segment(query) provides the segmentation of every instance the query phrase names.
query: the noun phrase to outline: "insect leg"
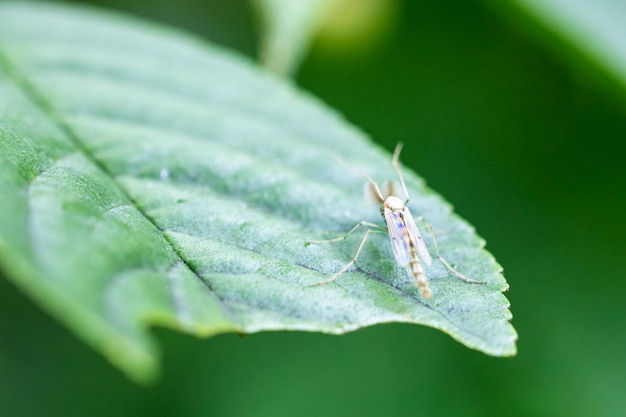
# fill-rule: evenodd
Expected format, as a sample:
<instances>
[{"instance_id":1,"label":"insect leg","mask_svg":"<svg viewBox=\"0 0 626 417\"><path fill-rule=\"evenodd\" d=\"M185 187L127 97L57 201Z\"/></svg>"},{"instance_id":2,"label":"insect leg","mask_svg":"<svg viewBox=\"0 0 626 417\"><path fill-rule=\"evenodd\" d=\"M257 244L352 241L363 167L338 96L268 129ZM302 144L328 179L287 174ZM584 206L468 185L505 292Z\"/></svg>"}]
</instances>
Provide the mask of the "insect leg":
<instances>
[{"instance_id":1,"label":"insect leg","mask_svg":"<svg viewBox=\"0 0 626 417\"><path fill-rule=\"evenodd\" d=\"M435 235L434 230L431 224L427 222L423 217L418 217L417 220L420 221L428 228L433 241L433 245L435 249L436 256L447 269L451 272L457 277L462 280L469 283L485 283L485 281L475 280L467 277L459 272L448 263L443 257L440 253L438 248L437 241Z\"/></svg>"},{"instance_id":2,"label":"insect leg","mask_svg":"<svg viewBox=\"0 0 626 417\"><path fill-rule=\"evenodd\" d=\"M365 221L361 221L355 225L352 229L345 234L341 236L332 239L320 240L306 240L304 245L308 246L309 244L330 243L344 240L351 234L359 228L359 227L364 226L376 229L382 229L382 226L372 223Z\"/></svg>"},{"instance_id":3,"label":"insect leg","mask_svg":"<svg viewBox=\"0 0 626 417\"><path fill-rule=\"evenodd\" d=\"M315 286L327 284L337 279L341 275L348 270L351 266L355 264L369 236L373 229L368 229L365 233L354 256L350 262L349 262L336 273L328 279L315 283L308 285L311 286ZM356 229L361 224L367 222L362 222L355 226L352 231Z\"/></svg>"}]
</instances>

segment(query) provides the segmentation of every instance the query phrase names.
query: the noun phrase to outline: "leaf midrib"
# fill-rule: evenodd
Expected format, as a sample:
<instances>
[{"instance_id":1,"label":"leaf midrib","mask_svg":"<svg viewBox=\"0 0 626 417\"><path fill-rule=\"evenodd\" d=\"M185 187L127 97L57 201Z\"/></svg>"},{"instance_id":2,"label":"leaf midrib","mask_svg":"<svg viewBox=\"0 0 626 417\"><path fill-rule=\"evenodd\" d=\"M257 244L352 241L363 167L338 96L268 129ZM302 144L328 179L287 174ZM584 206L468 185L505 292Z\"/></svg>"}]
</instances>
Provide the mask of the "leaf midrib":
<instances>
[{"instance_id":1,"label":"leaf midrib","mask_svg":"<svg viewBox=\"0 0 626 417\"><path fill-rule=\"evenodd\" d=\"M3 62L8 74L20 88L33 105L41 111L42 115L48 118L51 123L59 128L73 144L76 149L65 154L49 164L45 169L37 174L29 183L29 188L35 179L39 177L46 171L52 167L60 160L75 152L79 152L84 156L99 170L110 180L110 182L123 197L140 213L142 217L154 227L164 239L178 259L183 264L206 286L206 283L193 267L189 264L168 237L137 203L137 202L124 187L116 181L114 176L89 150L72 129L64 120L61 115L49 101L35 87L25 75L20 72L17 66L13 64L9 58L5 55L4 51L0 50L0 62ZM227 307L221 298L214 293L216 297L220 302L221 307L226 311L228 311ZM168 269L170 270L175 267L176 261ZM172 305L176 304L172 294ZM168 287L172 287L168 278ZM172 288L169 288L170 293L173 294Z\"/></svg>"}]
</instances>

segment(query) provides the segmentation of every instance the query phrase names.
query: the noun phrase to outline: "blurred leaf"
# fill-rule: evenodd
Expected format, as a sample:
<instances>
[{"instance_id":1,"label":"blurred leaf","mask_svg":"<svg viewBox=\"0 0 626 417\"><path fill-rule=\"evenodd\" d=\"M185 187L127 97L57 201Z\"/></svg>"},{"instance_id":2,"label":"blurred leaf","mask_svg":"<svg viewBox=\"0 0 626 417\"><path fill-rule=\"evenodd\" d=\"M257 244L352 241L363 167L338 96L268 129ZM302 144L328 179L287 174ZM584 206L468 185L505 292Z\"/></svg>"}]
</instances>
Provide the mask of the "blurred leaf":
<instances>
[{"instance_id":1,"label":"blurred leaf","mask_svg":"<svg viewBox=\"0 0 626 417\"><path fill-rule=\"evenodd\" d=\"M265 67L278 74L288 75L294 72L299 65L321 27L325 18L337 4L345 0L251 0L256 9L261 23L260 60Z\"/></svg>"},{"instance_id":2,"label":"blurred leaf","mask_svg":"<svg viewBox=\"0 0 626 417\"><path fill-rule=\"evenodd\" d=\"M555 35L583 58L599 68L626 89L626 2L619 0L511 0L510 4L519 9ZM489 2L499 8L503 7L508 2Z\"/></svg>"},{"instance_id":3,"label":"blurred leaf","mask_svg":"<svg viewBox=\"0 0 626 417\"><path fill-rule=\"evenodd\" d=\"M365 50L375 49L378 40L384 36L395 16L397 7L397 0L251 0L257 12L261 25L260 60L265 67L280 75L289 75L295 72L316 38L321 36L326 49L339 49L340 53L352 58L357 54L363 54Z\"/></svg>"},{"instance_id":4,"label":"blurred leaf","mask_svg":"<svg viewBox=\"0 0 626 417\"><path fill-rule=\"evenodd\" d=\"M372 236L357 266L332 284L316 287L306 285L325 279L349 261L360 238L356 234L342 243L305 246L303 241L344 233L360 220L382 223L377 208L361 202L362 179L334 160L336 154L380 180L395 177L387 155L375 147L359 132L306 94L258 70L245 60L186 35L146 23L88 9L25 3L0 4L0 266L8 278L134 379L148 382L158 370L158 351L146 328L157 324L204 337L223 332L251 333L266 330L305 330L338 334L381 322L418 323L441 329L466 345L492 355L514 355L516 334L510 323L509 303L501 293L507 286L499 267L470 226L451 212L451 208L411 172L406 172L413 212L425 215L435 227L442 253L468 276L486 281L484 285L467 284L451 276L438 261L427 271L435 297L427 301L421 299L406 270L396 266L386 236Z\"/></svg>"}]
</instances>

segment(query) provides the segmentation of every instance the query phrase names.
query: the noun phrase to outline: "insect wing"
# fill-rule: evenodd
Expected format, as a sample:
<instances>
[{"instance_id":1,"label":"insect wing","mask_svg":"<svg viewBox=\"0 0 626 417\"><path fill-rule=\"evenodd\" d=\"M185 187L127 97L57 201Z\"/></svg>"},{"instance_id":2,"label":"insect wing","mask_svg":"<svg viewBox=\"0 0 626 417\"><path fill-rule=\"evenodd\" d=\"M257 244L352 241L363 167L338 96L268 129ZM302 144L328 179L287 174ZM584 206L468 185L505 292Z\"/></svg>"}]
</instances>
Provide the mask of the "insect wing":
<instances>
[{"instance_id":1,"label":"insect wing","mask_svg":"<svg viewBox=\"0 0 626 417\"><path fill-rule=\"evenodd\" d=\"M410 243L407 229L399 211L393 211L387 208L384 212L384 216L388 229L393 253L397 263L401 266L407 266L410 258Z\"/></svg>"},{"instance_id":2,"label":"insect wing","mask_svg":"<svg viewBox=\"0 0 626 417\"><path fill-rule=\"evenodd\" d=\"M409 207L405 207L403 211L404 213L404 220L410 237L417 249L419 256L424 263L431 266L432 260L427 247L424 241L408 208Z\"/></svg>"}]
</instances>

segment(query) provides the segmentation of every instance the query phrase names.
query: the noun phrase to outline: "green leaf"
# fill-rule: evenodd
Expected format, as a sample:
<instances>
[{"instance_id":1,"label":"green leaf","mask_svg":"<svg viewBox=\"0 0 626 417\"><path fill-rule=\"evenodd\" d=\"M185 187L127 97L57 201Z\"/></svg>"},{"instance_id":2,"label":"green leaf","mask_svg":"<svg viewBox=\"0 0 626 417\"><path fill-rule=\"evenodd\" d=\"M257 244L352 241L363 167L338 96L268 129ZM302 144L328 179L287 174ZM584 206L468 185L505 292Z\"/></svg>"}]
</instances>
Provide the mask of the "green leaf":
<instances>
[{"instance_id":1,"label":"green leaf","mask_svg":"<svg viewBox=\"0 0 626 417\"><path fill-rule=\"evenodd\" d=\"M261 71L247 61L187 35L150 24L86 8L28 3L1 3L0 14L0 268L8 278L136 381L150 381L158 371L158 350L147 328L160 325L203 337L226 332L251 333L266 330L304 330L338 334L382 322L418 323L440 329L468 346L492 355L514 355L516 334L510 323L509 303L501 293L507 286L499 267L470 226L451 212L451 208L408 169L405 173L413 212L425 215L436 229L441 253L464 274L487 283L478 286L457 280L436 260L428 271L434 298L422 300L406 270L395 265L387 236L373 234L355 267L331 284L315 287L307 285L327 278L350 260L361 238L356 233L341 243L305 246L305 240L341 235L361 220L383 224L377 208L362 202L363 179L335 160L335 154L381 181L396 178L388 156L336 114L294 87Z\"/></svg>"}]
</instances>

